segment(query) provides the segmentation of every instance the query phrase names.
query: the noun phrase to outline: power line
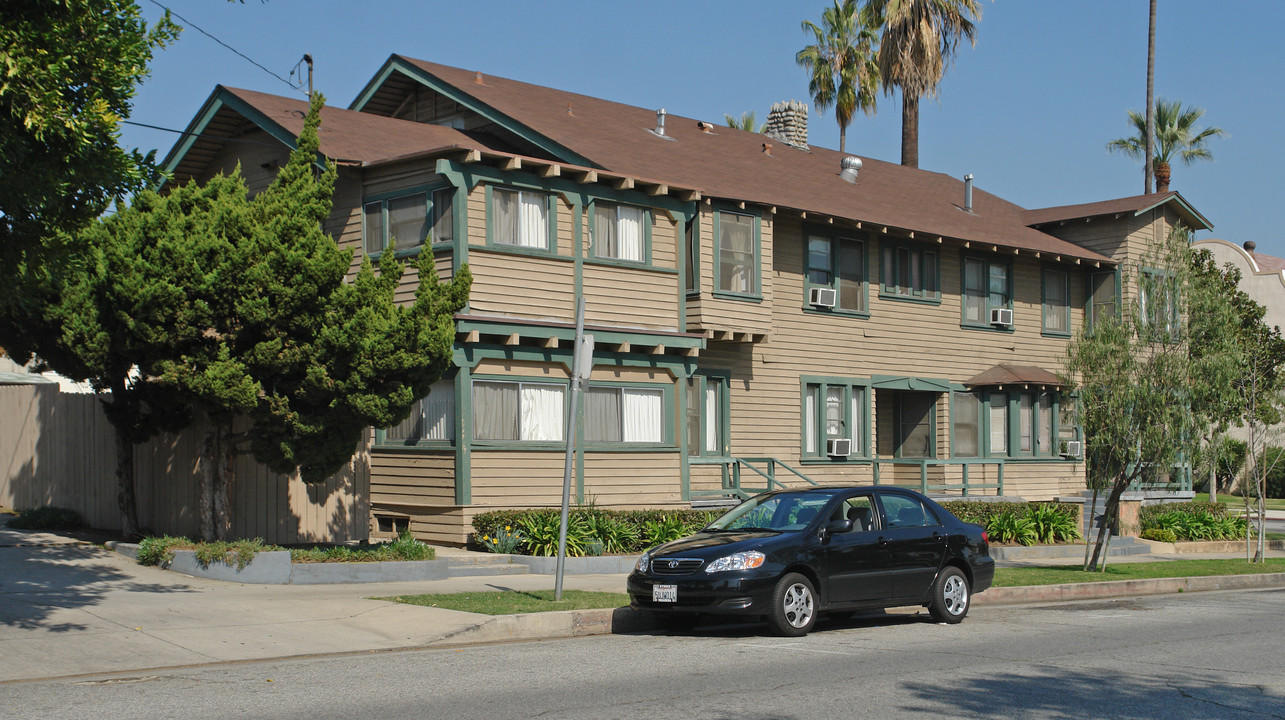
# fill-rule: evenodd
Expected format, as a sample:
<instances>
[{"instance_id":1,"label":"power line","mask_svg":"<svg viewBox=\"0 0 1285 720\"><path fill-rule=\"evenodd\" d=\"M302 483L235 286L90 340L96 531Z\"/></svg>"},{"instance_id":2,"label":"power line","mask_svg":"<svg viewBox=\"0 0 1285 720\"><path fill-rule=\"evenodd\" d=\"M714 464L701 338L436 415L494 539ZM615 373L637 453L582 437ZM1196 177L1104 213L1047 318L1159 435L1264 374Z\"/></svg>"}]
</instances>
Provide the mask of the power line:
<instances>
[{"instance_id":1,"label":"power line","mask_svg":"<svg viewBox=\"0 0 1285 720\"><path fill-rule=\"evenodd\" d=\"M271 143L240 138L234 138L208 134L204 133L196 133L180 130L128 120L119 120L120 123L192 137L214 140L220 142L227 142L260 145L266 147L280 147L280 143Z\"/></svg>"},{"instance_id":2,"label":"power line","mask_svg":"<svg viewBox=\"0 0 1285 720\"><path fill-rule=\"evenodd\" d=\"M216 42L270 75L291 87L294 90L303 93L303 90L298 86L273 72L254 60L193 23L177 13L157 0L149 0L155 5L165 10L176 17L185 24L194 28Z\"/></svg>"}]
</instances>

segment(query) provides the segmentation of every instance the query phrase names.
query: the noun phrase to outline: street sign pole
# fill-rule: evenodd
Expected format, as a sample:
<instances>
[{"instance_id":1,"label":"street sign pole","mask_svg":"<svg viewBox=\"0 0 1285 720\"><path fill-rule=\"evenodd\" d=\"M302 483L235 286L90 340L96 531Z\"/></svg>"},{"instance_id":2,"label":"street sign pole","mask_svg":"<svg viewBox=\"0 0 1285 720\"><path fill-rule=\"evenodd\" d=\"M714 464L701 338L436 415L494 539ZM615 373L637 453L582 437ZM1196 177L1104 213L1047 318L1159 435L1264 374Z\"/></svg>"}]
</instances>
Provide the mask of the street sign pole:
<instances>
[{"instance_id":1,"label":"street sign pole","mask_svg":"<svg viewBox=\"0 0 1285 720\"><path fill-rule=\"evenodd\" d=\"M579 297L577 305L575 335L571 379L571 392L565 429L566 446L558 548L556 564L555 600L561 601L565 565L571 479L576 449L575 441L579 424L579 400L583 384L591 374L594 340L592 335L585 335L583 331L585 308L584 297Z\"/></svg>"}]
</instances>

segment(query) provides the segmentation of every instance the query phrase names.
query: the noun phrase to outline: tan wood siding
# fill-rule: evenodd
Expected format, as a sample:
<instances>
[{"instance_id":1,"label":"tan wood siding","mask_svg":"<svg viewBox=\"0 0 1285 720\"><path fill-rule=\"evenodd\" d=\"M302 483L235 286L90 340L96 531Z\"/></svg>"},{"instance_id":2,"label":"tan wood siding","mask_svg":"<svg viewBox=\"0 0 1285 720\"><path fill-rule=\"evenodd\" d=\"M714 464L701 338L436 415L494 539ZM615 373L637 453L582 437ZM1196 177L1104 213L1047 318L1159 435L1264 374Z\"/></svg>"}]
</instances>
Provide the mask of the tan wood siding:
<instances>
[{"instance_id":1,"label":"tan wood siding","mask_svg":"<svg viewBox=\"0 0 1285 720\"><path fill-rule=\"evenodd\" d=\"M251 195L255 195L267 188L275 178L279 168L284 167L289 158L290 149L268 133L256 129L241 135L238 142L227 142L214 156L197 178L198 182L203 184L216 175L230 176L238 167Z\"/></svg>"},{"instance_id":2,"label":"tan wood siding","mask_svg":"<svg viewBox=\"0 0 1285 720\"><path fill-rule=\"evenodd\" d=\"M777 216L767 212L762 213L760 245L760 283L761 301L729 299L715 297L716 239L714 235L714 210L709 206L702 205L699 219L699 283L700 295L688 300L688 330L697 332L705 330L762 333L772 330L775 280L774 263L774 226Z\"/></svg>"},{"instance_id":3,"label":"tan wood siding","mask_svg":"<svg viewBox=\"0 0 1285 720\"><path fill-rule=\"evenodd\" d=\"M435 451L418 450L412 451L395 451L375 449L371 455L371 485L370 504L375 508L398 505L447 507L455 505L455 454L453 450Z\"/></svg>"},{"instance_id":4,"label":"tan wood siding","mask_svg":"<svg viewBox=\"0 0 1285 720\"><path fill-rule=\"evenodd\" d=\"M539 378L564 381L570 377L570 369L564 365L500 359L494 358L486 358L479 361L473 370L473 375L508 375L526 378Z\"/></svg>"},{"instance_id":5,"label":"tan wood siding","mask_svg":"<svg viewBox=\"0 0 1285 720\"><path fill-rule=\"evenodd\" d=\"M591 498L596 506L607 508L633 508L684 503L681 497L681 470L679 452L619 453L587 452L584 457L584 483L586 498Z\"/></svg>"},{"instance_id":6,"label":"tan wood siding","mask_svg":"<svg viewBox=\"0 0 1285 720\"><path fill-rule=\"evenodd\" d=\"M494 451L475 448L471 455L471 481L473 505L481 510L507 508L560 506L565 454L559 451Z\"/></svg>"},{"instance_id":7,"label":"tan wood siding","mask_svg":"<svg viewBox=\"0 0 1285 720\"><path fill-rule=\"evenodd\" d=\"M678 311L679 295L677 274L598 264L586 262L583 268L583 284L586 303L586 323L626 327L677 331L678 327Z\"/></svg>"},{"instance_id":8,"label":"tan wood siding","mask_svg":"<svg viewBox=\"0 0 1285 720\"><path fill-rule=\"evenodd\" d=\"M575 322L574 263L565 261L500 251L489 251L481 247L472 247L469 254L469 264L474 278L470 300L470 309L472 313L564 322Z\"/></svg>"}]
</instances>

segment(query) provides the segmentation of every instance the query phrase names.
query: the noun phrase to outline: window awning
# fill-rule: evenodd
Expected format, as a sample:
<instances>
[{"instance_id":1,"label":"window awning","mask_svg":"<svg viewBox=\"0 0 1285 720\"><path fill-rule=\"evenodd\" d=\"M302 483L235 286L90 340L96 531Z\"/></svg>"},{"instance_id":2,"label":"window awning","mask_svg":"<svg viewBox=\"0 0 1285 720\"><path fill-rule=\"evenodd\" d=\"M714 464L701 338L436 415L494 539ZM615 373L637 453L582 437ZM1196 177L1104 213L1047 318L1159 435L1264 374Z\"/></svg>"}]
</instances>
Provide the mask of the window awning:
<instances>
[{"instance_id":1,"label":"window awning","mask_svg":"<svg viewBox=\"0 0 1285 720\"><path fill-rule=\"evenodd\" d=\"M990 368L975 376L963 382L966 387L978 387L1020 385L1037 385L1055 387L1064 387L1062 380L1054 373L1037 366L1030 365L1000 364Z\"/></svg>"},{"instance_id":2,"label":"window awning","mask_svg":"<svg viewBox=\"0 0 1285 720\"><path fill-rule=\"evenodd\" d=\"M876 389L911 391L940 392L950 392L950 382L944 379L898 376L872 376L871 386Z\"/></svg>"}]
</instances>

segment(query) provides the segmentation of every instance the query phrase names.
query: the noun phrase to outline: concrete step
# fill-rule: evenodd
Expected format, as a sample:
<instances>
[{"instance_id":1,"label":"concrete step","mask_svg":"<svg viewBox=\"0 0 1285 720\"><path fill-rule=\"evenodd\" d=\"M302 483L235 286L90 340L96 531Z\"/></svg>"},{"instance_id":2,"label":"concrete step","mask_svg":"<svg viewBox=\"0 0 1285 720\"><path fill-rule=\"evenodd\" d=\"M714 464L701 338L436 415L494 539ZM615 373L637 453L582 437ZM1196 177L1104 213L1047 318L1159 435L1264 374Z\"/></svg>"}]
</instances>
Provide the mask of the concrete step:
<instances>
[{"instance_id":1,"label":"concrete step","mask_svg":"<svg viewBox=\"0 0 1285 720\"><path fill-rule=\"evenodd\" d=\"M990 555L999 561L1018 561L1048 559L1071 558L1083 559L1085 548L1083 543L1059 545L1009 546L1001 547L991 546ZM1137 542L1133 537L1112 537L1107 556L1118 557L1150 553L1150 546Z\"/></svg>"},{"instance_id":2,"label":"concrete step","mask_svg":"<svg viewBox=\"0 0 1285 720\"><path fill-rule=\"evenodd\" d=\"M505 564L497 563L473 563L457 564L453 562L447 569L449 577L478 576L509 575L523 575L530 574L530 568L526 565L510 563Z\"/></svg>"}]
</instances>

